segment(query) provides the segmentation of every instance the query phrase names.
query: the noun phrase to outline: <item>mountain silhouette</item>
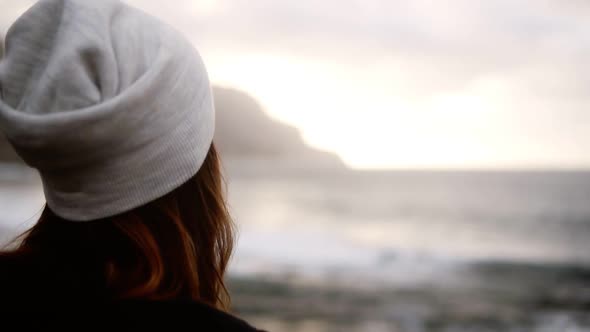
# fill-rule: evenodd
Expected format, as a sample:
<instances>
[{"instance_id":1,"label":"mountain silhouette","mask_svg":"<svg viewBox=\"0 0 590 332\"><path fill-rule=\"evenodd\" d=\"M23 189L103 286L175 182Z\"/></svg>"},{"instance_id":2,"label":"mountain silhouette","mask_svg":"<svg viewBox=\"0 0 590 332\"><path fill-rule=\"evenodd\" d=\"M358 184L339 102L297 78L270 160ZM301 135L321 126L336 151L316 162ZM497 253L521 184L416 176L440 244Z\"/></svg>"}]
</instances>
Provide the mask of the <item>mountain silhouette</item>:
<instances>
[{"instance_id":1,"label":"mountain silhouette","mask_svg":"<svg viewBox=\"0 0 590 332\"><path fill-rule=\"evenodd\" d=\"M225 159L234 160L257 159L263 161L274 161L288 163L296 167L309 166L342 166L342 162L336 155L312 148L305 144L299 131L294 127L276 121L269 117L257 101L252 97L244 92L228 88L214 87L215 106L217 111L215 143Z\"/></svg>"},{"instance_id":2,"label":"mountain silhouette","mask_svg":"<svg viewBox=\"0 0 590 332\"><path fill-rule=\"evenodd\" d=\"M229 162L252 160L269 163L278 162L297 167L318 166L343 166L342 162L336 155L311 148L304 143L300 133L296 128L276 121L269 117L254 98L243 92L233 89L214 87L213 91L216 110L216 131L214 141L220 152L223 159ZM0 162L22 162L5 138L0 134Z\"/></svg>"}]
</instances>

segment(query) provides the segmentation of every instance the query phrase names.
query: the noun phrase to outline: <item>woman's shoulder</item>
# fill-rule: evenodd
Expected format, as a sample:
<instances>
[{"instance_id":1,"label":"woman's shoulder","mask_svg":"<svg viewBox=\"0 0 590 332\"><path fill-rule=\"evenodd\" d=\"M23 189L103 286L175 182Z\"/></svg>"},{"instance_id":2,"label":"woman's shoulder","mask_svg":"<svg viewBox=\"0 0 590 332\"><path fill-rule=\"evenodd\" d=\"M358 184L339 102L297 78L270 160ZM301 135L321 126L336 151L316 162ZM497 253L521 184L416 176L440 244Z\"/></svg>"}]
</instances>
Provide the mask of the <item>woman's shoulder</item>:
<instances>
[{"instance_id":1,"label":"woman's shoulder","mask_svg":"<svg viewBox=\"0 0 590 332\"><path fill-rule=\"evenodd\" d=\"M59 277L56 271L61 267L53 266L48 262L49 261L26 255L0 254L0 292L3 302L9 301L17 305L22 305L33 306L36 304L41 305L45 302L54 302L56 298L68 298L81 295L76 287L80 284L73 276L76 272L72 271L72 278L66 273L61 273L67 277Z\"/></svg>"},{"instance_id":2,"label":"woman's shoulder","mask_svg":"<svg viewBox=\"0 0 590 332\"><path fill-rule=\"evenodd\" d=\"M67 330L122 330L141 331L145 330L174 331L181 331L190 330L197 331L256 332L262 332L241 319L204 304L186 301L141 301L137 300L129 301L105 302L96 301L64 302L57 299L52 305L25 310L22 308L8 307L10 304L3 301L2 307L3 317L3 324L8 324L12 319L15 323L30 321L30 327L37 328ZM26 320L33 317L35 320ZM35 326L38 322L40 326Z\"/></svg>"},{"instance_id":3,"label":"woman's shoulder","mask_svg":"<svg viewBox=\"0 0 590 332\"><path fill-rule=\"evenodd\" d=\"M17 294L24 291L26 289L30 289L37 286L39 283L34 280L39 277L40 273L39 265L35 264L30 260L21 256L9 254L0 254L0 292L3 298L5 298L12 293Z\"/></svg>"},{"instance_id":4,"label":"woman's shoulder","mask_svg":"<svg viewBox=\"0 0 590 332\"><path fill-rule=\"evenodd\" d=\"M157 328L167 331L186 330L187 328L198 331L254 332L259 331L244 321L231 314L222 311L205 304L192 301L147 301L139 300L117 301L106 301L89 292L85 292L84 288L66 284L70 282L62 280L56 281L51 275L51 267L35 259L0 254L0 310L2 314L3 324L10 320L16 322L28 321L27 317L36 318L30 322L45 322L39 328L59 327L76 329L90 324L91 330L124 327L136 330Z\"/></svg>"},{"instance_id":5,"label":"woman's shoulder","mask_svg":"<svg viewBox=\"0 0 590 332\"><path fill-rule=\"evenodd\" d=\"M121 317L131 326L136 327L159 327L169 330L183 330L187 328L197 331L260 332L245 321L231 314L222 311L205 304L192 301L123 301L107 308L107 312L114 312L117 319Z\"/></svg>"}]
</instances>

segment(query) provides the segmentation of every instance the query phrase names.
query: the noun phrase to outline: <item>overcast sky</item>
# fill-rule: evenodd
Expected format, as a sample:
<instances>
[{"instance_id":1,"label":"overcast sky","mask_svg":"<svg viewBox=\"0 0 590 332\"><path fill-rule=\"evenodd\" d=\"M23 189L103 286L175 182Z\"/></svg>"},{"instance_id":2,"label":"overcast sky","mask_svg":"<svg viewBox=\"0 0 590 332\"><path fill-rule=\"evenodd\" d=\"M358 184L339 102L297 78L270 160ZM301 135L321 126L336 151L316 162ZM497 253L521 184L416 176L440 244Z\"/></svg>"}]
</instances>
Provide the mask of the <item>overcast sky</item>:
<instances>
[{"instance_id":1,"label":"overcast sky","mask_svg":"<svg viewBox=\"0 0 590 332\"><path fill-rule=\"evenodd\" d=\"M590 167L590 49L590 2L583 0L456 0L452 1L398 0L300 0L294 1L258 0L133 0L127 1L165 20L188 35L202 54L214 83L242 89L256 97L273 117L299 127L309 144L338 153L350 166L366 168L451 167ZM0 31L5 31L18 14L34 1L0 0Z\"/></svg>"}]
</instances>

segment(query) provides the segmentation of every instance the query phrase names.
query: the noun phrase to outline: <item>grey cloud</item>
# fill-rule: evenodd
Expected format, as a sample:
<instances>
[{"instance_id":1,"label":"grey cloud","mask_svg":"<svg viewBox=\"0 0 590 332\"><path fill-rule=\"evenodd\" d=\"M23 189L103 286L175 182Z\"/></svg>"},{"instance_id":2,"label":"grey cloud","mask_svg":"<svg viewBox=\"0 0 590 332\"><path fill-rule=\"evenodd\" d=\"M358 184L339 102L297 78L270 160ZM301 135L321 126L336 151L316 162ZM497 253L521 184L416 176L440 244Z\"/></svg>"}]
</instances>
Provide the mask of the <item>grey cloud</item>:
<instances>
[{"instance_id":1,"label":"grey cloud","mask_svg":"<svg viewBox=\"0 0 590 332\"><path fill-rule=\"evenodd\" d=\"M314 61L335 63L358 68L377 61L395 64L406 71L398 75L407 79L406 90L401 94L413 94L419 97L437 92L459 90L482 77L501 74L510 79L513 87L523 93L542 96L581 97L587 91L590 68L586 64L590 51L590 22L581 13L590 13L588 2L581 0L501 0L491 1L457 0L449 2L386 0L353 0L329 1L221 0L215 1L219 9L212 13L200 12L193 1L183 0L175 1L174 6L162 6L162 0L130 0L129 2L165 19L192 36L196 43L206 49L227 52L257 51L309 58ZM0 0L0 30L7 25L7 21L33 1Z\"/></svg>"},{"instance_id":2,"label":"grey cloud","mask_svg":"<svg viewBox=\"0 0 590 332\"><path fill-rule=\"evenodd\" d=\"M194 5L200 1L177 0L173 6L162 6L163 0L130 0L129 2L165 19L194 37L195 41L207 47L236 51L249 51L274 52L356 65L377 58L389 57L393 60L432 67L469 79L490 72L502 72L534 62L540 63L551 62L553 66L561 66L573 61L585 61L575 53L588 52L590 40L586 33L590 26L589 21L578 16L582 8L590 7L582 0L559 1L555 0L500 0L490 1L458 0L443 3L424 0L405 1L399 0L342 0L321 1L309 0L287 1L263 0L216 0L220 9L211 14L199 12ZM7 18L29 1L0 0L3 10L0 16L0 26L4 26ZM570 49L570 58L556 59L556 51L550 47Z\"/></svg>"},{"instance_id":3,"label":"grey cloud","mask_svg":"<svg viewBox=\"0 0 590 332\"><path fill-rule=\"evenodd\" d=\"M265 0L217 0L218 10L200 12L195 5L198 1L178 0L172 5L164 5L162 0L129 0L134 4L164 19L191 36L198 46L211 54L240 54L248 52L293 56L319 63L339 64L345 68L378 72L391 79L391 94L411 98L422 99L438 93L459 92L482 80L490 78L499 80L509 95L498 97L506 100L506 109L502 110L513 124L513 133L533 138L553 151L583 154L590 143L587 106L590 101L590 66L586 65L590 57L590 2L582 0L457 0L446 2L426 0L309 0L287 1ZM15 7L16 0L0 0L1 9ZM0 31L9 16L9 9L0 12Z\"/></svg>"},{"instance_id":4,"label":"grey cloud","mask_svg":"<svg viewBox=\"0 0 590 332\"><path fill-rule=\"evenodd\" d=\"M581 87L579 71L584 69L590 42L586 33L590 24L579 16L573 5L566 6L556 1L542 6L537 0L453 1L451 6L429 1L393 1L310 1L233 0L220 2L223 9L213 15L177 18L176 22L208 48L239 52L250 51L277 53L352 66L362 66L368 62L386 59L396 63L402 63L411 76L408 90L423 90L424 94L462 88L482 76L501 73L511 76L536 72L529 69L532 63L537 65L540 72L550 67L557 75L565 92L571 87ZM536 75L519 79L523 83L537 80ZM180 6L191 7L190 2L180 2ZM531 91L537 83L522 91Z\"/></svg>"}]
</instances>

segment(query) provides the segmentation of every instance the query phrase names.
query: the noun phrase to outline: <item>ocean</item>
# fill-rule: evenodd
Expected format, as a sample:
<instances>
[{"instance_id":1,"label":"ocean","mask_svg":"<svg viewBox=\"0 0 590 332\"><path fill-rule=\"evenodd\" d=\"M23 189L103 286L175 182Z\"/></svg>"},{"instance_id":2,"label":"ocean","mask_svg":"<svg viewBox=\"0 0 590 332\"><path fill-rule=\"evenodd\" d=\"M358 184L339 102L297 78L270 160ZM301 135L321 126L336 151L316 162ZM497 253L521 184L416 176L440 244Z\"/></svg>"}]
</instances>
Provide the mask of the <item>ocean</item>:
<instances>
[{"instance_id":1,"label":"ocean","mask_svg":"<svg viewBox=\"0 0 590 332\"><path fill-rule=\"evenodd\" d=\"M355 171L344 169L304 169L238 164L227 165L227 178L230 207L239 230L237 248L230 269L229 284L235 311L258 327L277 332L289 331L448 332L484 331L513 332L590 332L590 172L485 172ZM32 224L44 199L37 181L14 170L4 170L0 179L0 207L4 213L0 220L0 239L7 239Z\"/></svg>"}]
</instances>

